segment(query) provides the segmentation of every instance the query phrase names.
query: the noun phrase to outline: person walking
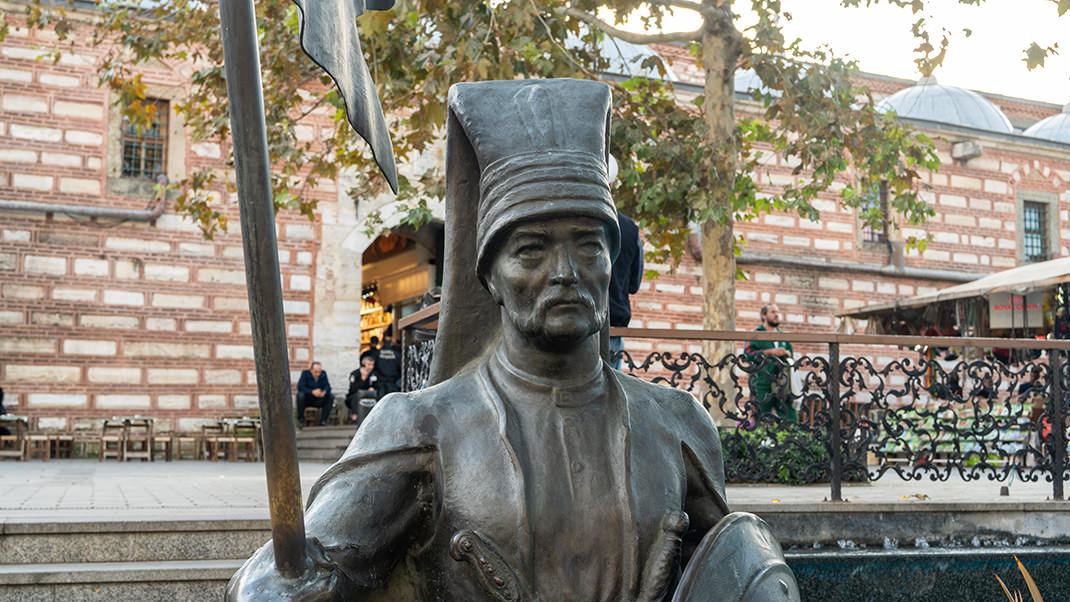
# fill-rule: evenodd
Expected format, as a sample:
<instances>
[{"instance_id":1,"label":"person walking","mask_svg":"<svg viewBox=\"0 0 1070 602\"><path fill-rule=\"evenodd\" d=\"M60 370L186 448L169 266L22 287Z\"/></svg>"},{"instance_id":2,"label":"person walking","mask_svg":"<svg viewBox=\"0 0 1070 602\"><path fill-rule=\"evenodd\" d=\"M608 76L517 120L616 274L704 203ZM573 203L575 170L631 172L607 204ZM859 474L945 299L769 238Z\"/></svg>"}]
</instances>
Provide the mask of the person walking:
<instances>
[{"instance_id":1,"label":"person walking","mask_svg":"<svg viewBox=\"0 0 1070 602\"><path fill-rule=\"evenodd\" d=\"M776 415L787 421L796 422L798 417L793 404L791 388L791 369L790 364L793 353L792 343L784 341L748 341L743 352L759 367L750 377L750 388L752 397L756 403L759 416ZM771 303L763 306L760 312L762 324L755 329L759 332L783 332L780 328L781 318L778 307Z\"/></svg>"}]
</instances>

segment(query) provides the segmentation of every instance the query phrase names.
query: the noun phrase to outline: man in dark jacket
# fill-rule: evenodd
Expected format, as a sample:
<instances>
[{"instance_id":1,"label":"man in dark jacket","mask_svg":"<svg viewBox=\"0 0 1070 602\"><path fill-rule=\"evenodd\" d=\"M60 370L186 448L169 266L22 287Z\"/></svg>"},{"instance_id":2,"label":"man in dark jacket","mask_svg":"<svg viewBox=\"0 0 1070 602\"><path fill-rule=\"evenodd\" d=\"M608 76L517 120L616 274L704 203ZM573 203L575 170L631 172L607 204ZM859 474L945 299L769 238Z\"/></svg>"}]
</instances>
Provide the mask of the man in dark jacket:
<instances>
[{"instance_id":1,"label":"man in dark jacket","mask_svg":"<svg viewBox=\"0 0 1070 602\"><path fill-rule=\"evenodd\" d=\"M744 353L751 357L752 361L758 364L758 369L749 377L751 393L756 402L759 415L767 415L774 414L791 422L797 422L797 412L794 408L790 384L791 372L790 363L794 352L790 342L780 341L751 341L746 344ZM766 304L761 309L762 324L755 330L759 332L773 331L782 332L779 327L781 319L778 308L775 304Z\"/></svg>"},{"instance_id":2,"label":"man in dark jacket","mask_svg":"<svg viewBox=\"0 0 1070 602\"><path fill-rule=\"evenodd\" d=\"M630 295L637 292L641 283L644 263L643 249L636 223L629 217L617 210L617 217L621 238L620 253L612 264L609 292L610 327L627 327L631 320ZM609 348L612 367L620 370L623 347L622 337L612 336Z\"/></svg>"},{"instance_id":3,"label":"man in dark jacket","mask_svg":"<svg viewBox=\"0 0 1070 602\"><path fill-rule=\"evenodd\" d=\"M380 398L390 393L400 391L401 365L401 349L395 345L391 335L384 335L383 344L378 353L375 368L378 379L378 389Z\"/></svg>"},{"instance_id":4,"label":"man in dark jacket","mask_svg":"<svg viewBox=\"0 0 1070 602\"><path fill-rule=\"evenodd\" d=\"M313 362L308 370L302 371L297 386L298 425L302 424L305 408L310 407L316 407L320 409L320 426L325 426L334 406L334 400L329 382L327 373L323 370L320 362Z\"/></svg>"}]
</instances>

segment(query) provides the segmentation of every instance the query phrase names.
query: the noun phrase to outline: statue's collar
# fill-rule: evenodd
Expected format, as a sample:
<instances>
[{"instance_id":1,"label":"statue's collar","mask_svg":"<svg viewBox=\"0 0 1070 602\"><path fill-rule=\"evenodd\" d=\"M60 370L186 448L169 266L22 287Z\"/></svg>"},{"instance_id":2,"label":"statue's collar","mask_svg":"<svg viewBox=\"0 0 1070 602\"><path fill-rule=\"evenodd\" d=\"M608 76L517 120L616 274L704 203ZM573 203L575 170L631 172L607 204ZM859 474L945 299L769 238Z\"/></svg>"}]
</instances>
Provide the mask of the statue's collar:
<instances>
[{"instance_id":1,"label":"statue's collar","mask_svg":"<svg viewBox=\"0 0 1070 602\"><path fill-rule=\"evenodd\" d=\"M606 394L604 370L603 362L599 362L590 373L568 381L543 377L531 374L523 370L510 361L500 346L495 352L489 366L492 379L509 390L519 393L527 393L543 398L551 398L556 406L563 407L584 405ZM523 402L525 396L511 401Z\"/></svg>"}]
</instances>

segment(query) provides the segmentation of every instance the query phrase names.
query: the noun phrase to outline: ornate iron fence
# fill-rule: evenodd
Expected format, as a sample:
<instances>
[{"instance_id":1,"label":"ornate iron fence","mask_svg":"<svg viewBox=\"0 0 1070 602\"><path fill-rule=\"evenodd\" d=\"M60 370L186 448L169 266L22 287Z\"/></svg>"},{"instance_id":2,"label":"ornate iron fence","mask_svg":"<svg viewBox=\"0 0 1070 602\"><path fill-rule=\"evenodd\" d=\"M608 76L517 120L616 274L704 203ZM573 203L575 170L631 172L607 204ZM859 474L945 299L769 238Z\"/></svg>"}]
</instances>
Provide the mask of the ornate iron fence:
<instances>
[{"instance_id":1,"label":"ornate iron fence","mask_svg":"<svg viewBox=\"0 0 1070 602\"><path fill-rule=\"evenodd\" d=\"M621 371L695 394L718 420L729 481L798 483L829 482L832 500L841 500L843 480L877 480L891 473L907 481L925 478L941 482L956 474L960 479L1003 481L1013 476L1022 480L1052 482L1052 499L1063 499L1063 484L1069 478L1065 384L1070 375L1066 356L1070 341L935 338L845 335L619 329L624 337L660 340L782 340L828 351L797 354L789 363L770 355L743 352L728 354L712 364L701 353L653 351L640 358L623 352ZM418 388L425 382L434 343L424 342L406 347L406 388ZM1009 365L986 351L995 348L1031 349L1033 359ZM965 349L970 357L958 357L945 350ZM857 353L841 356L841 345L850 345ZM925 354L911 350L924 344ZM889 356L877 362L875 355Z\"/></svg>"}]
</instances>

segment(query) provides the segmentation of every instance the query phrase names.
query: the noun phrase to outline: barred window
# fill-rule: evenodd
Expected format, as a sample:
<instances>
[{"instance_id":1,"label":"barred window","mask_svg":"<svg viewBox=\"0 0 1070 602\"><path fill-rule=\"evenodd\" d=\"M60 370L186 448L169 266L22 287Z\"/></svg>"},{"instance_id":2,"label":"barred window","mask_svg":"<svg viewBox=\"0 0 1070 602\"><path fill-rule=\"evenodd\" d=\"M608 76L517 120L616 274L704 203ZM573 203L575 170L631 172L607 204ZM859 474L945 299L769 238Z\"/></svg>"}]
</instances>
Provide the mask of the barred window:
<instances>
[{"instance_id":1,"label":"barred window","mask_svg":"<svg viewBox=\"0 0 1070 602\"><path fill-rule=\"evenodd\" d=\"M1043 203L1024 201L1022 205L1022 225L1024 258L1026 262L1034 262L1043 261L1048 258L1048 247L1046 218L1047 206Z\"/></svg>"},{"instance_id":2,"label":"barred window","mask_svg":"<svg viewBox=\"0 0 1070 602\"><path fill-rule=\"evenodd\" d=\"M121 140L122 148L122 167L121 174L123 178L154 180L159 174L166 174L168 118L168 101L155 99L148 99L142 102L146 107L155 106L155 116L150 125L139 127L123 117Z\"/></svg>"},{"instance_id":3,"label":"barred window","mask_svg":"<svg viewBox=\"0 0 1070 602\"><path fill-rule=\"evenodd\" d=\"M888 235L888 225L887 221L888 211L888 190L886 182L882 181L870 185L862 204L859 209L860 214L874 208L879 210L881 217L880 225L876 227L864 220L861 223L861 242L866 243L881 243L887 241Z\"/></svg>"}]
</instances>

